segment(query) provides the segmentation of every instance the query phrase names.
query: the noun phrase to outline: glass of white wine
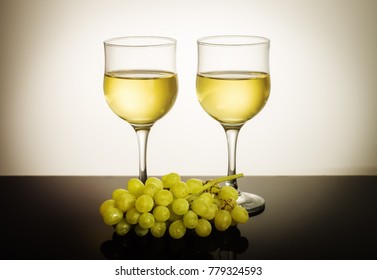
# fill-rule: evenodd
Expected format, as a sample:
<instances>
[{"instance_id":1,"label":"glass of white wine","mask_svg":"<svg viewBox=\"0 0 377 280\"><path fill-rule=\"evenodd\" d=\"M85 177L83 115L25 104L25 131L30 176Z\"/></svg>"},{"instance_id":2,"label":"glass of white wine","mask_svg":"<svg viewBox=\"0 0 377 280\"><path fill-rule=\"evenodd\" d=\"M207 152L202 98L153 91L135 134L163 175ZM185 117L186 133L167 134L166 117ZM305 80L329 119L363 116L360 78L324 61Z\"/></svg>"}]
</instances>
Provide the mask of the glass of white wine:
<instances>
[{"instance_id":1,"label":"glass of white wine","mask_svg":"<svg viewBox=\"0 0 377 280\"><path fill-rule=\"evenodd\" d=\"M114 113L127 122L133 127L137 135L139 151L139 179L144 183L147 178L147 167L146 160L147 144L149 132L154 123L168 113L174 104L178 93L178 84L176 70L176 40L171 38L150 36L134 36L130 37L122 37L110 39L104 42L105 56L104 92L107 103Z\"/></svg>"},{"instance_id":2,"label":"glass of white wine","mask_svg":"<svg viewBox=\"0 0 377 280\"><path fill-rule=\"evenodd\" d=\"M226 35L228 36L215 36L202 38L197 41L198 47L198 67L196 85L198 99L202 107L209 115L220 123L225 130L228 148L228 175L236 174L236 151L238 134L243 125L260 112L268 100L270 92L269 57L269 50L270 40L264 37L250 36ZM263 212L266 203L263 198L257 195L240 191L238 203L244 207L251 215ZM238 189L237 180L232 180L225 183Z\"/></svg>"}]
</instances>

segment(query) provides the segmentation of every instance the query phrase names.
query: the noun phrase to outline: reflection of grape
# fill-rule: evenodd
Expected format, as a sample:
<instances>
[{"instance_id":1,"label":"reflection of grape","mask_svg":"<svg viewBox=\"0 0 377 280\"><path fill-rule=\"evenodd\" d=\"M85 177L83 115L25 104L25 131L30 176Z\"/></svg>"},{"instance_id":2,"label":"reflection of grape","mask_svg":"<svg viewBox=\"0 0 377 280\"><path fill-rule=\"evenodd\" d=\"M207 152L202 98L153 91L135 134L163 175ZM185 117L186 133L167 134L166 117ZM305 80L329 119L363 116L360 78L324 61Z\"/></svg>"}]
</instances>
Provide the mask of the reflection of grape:
<instances>
[{"instance_id":1,"label":"reflection of grape","mask_svg":"<svg viewBox=\"0 0 377 280\"><path fill-rule=\"evenodd\" d=\"M234 226L238 223L246 223L249 217L247 211L237 204L238 192L234 188L227 186L220 187L219 183L240 177L242 174L223 177L205 182L201 180L192 178L183 183L179 174L175 173L169 173L160 179L156 177L149 177L144 184L137 178L130 179L127 184L127 189L116 188L112 193L112 198L105 201L100 205L99 210L106 225L114 226L116 235L123 236L131 231L140 236L146 236L150 231L152 236L159 238L163 237L167 230L173 239L181 239L188 230L195 232L197 236L204 237L211 235L213 225L219 231L226 231L230 226Z\"/></svg>"},{"instance_id":2,"label":"reflection of grape","mask_svg":"<svg viewBox=\"0 0 377 280\"><path fill-rule=\"evenodd\" d=\"M200 260L226 259L235 257L237 259L237 255L245 252L249 246L248 239L241 235L240 230L236 227L230 227L226 232L219 232L211 223L212 230L209 236L202 238L192 230L187 229L185 235L180 239L171 238L168 232L167 226L164 233L160 238L154 231L154 227L159 228L163 231L163 226L160 227L156 221L154 226L147 231L147 235L141 238L136 234L134 230L130 230L126 235L120 236L114 232L113 236L109 240L105 240L101 245L101 252L106 259L126 260L145 259L161 259L159 260L186 259L191 260L195 259ZM240 256L241 259L246 256ZM232 252L235 254L228 254Z\"/></svg>"},{"instance_id":3,"label":"reflection of grape","mask_svg":"<svg viewBox=\"0 0 377 280\"><path fill-rule=\"evenodd\" d=\"M136 235L141 236L143 236L148 235L146 234L150 231L149 230L147 227L146 229L140 226L140 224L138 224L137 226L136 224L135 231Z\"/></svg>"}]
</instances>

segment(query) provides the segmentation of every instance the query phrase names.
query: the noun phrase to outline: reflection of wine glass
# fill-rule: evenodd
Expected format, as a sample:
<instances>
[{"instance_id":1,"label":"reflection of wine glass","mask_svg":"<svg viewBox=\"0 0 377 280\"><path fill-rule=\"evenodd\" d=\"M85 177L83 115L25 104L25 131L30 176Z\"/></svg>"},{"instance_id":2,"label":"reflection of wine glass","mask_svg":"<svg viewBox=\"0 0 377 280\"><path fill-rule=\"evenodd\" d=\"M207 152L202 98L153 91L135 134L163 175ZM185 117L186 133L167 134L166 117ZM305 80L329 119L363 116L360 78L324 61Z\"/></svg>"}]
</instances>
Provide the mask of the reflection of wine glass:
<instances>
[{"instance_id":1,"label":"reflection of wine glass","mask_svg":"<svg viewBox=\"0 0 377 280\"><path fill-rule=\"evenodd\" d=\"M269 61L269 39L261 37L249 36L215 36L203 38L198 40L198 69L196 85L198 100L205 111L222 125L225 130L228 144L228 175L232 175L236 173L236 150L238 133L243 125L257 114L264 106L269 96L270 90ZM264 209L265 202L263 198L249 193L241 192L238 203L247 209L249 213L258 213ZM226 183L238 189L237 180L233 180Z\"/></svg>"},{"instance_id":2,"label":"reflection of wine glass","mask_svg":"<svg viewBox=\"0 0 377 280\"><path fill-rule=\"evenodd\" d=\"M130 123L135 130L138 138L139 154L139 179L144 182L147 178L146 159L146 155L148 135L151 128L156 121L164 116L172 107L176 99L178 88L175 58L176 40L170 38L145 36L137 36L133 37L123 37L111 39L104 42L105 50L105 65L104 88L105 97L108 104L115 114Z\"/></svg>"}]
</instances>

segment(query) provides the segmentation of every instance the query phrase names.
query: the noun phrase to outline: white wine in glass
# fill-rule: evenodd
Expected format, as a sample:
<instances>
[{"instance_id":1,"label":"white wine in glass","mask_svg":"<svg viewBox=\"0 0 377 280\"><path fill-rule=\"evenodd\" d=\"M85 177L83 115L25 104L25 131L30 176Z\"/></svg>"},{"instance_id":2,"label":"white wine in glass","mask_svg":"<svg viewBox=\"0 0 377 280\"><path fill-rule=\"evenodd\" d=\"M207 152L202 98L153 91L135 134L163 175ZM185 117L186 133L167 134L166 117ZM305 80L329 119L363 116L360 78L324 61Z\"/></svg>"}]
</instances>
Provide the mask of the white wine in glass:
<instances>
[{"instance_id":1,"label":"white wine in glass","mask_svg":"<svg viewBox=\"0 0 377 280\"><path fill-rule=\"evenodd\" d=\"M238 134L242 126L260 112L268 100L270 92L269 57L269 39L262 37L229 35L231 36L216 36L203 38L198 40L198 69L196 85L198 99L202 107L207 113L221 124L225 130L228 144L228 175L236 174L236 151ZM251 214L257 214L264 210L265 202L263 198L257 195L240 191L238 203L244 207ZM237 180L231 180L226 183L238 189Z\"/></svg>"},{"instance_id":2,"label":"white wine in glass","mask_svg":"<svg viewBox=\"0 0 377 280\"><path fill-rule=\"evenodd\" d=\"M175 60L176 40L164 37L138 36L134 37L125 37L115 38L105 41L105 62L104 91L106 100L109 106L115 114L132 125L136 132L138 140L139 150L139 179L144 182L147 180L147 170L146 159L147 143L149 132L154 123L168 113L175 102L178 90L178 85Z\"/></svg>"}]
</instances>

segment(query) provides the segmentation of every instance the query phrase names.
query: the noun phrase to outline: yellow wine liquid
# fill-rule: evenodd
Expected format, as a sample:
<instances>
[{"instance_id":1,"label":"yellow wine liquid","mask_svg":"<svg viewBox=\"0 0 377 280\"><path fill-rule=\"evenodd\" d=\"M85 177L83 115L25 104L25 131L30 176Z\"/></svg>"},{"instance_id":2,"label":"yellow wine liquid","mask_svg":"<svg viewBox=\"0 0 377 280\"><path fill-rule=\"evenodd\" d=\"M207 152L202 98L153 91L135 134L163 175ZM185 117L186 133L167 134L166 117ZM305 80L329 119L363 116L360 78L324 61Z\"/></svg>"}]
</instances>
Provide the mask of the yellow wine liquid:
<instances>
[{"instance_id":1,"label":"yellow wine liquid","mask_svg":"<svg viewBox=\"0 0 377 280\"><path fill-rule=\"evenodd\" d=\"M136 125L151 125L166 114L172 107L176 99L178 88L177 76L173 73L167 72L140 70L132 71L116 71L106 73L104 79L104 91L107 103L114 112L114 113L131 124Z\"/></svg>"},{"instance_id":2,"label":"yellow wine liquid","mask_svg":"<svg viewBox=\"0 0 377 280\"><path fill-rule=\"evenodd\" d=\"M198 74L196 85L198 98L201 105L208 114L221 123L225 125L233 125L237 126L243 124L248 120L254 117L264 106L268 99L270 91L270 78L269 74L260 72L211 72Z\"/></svg>"}]
</instances>

